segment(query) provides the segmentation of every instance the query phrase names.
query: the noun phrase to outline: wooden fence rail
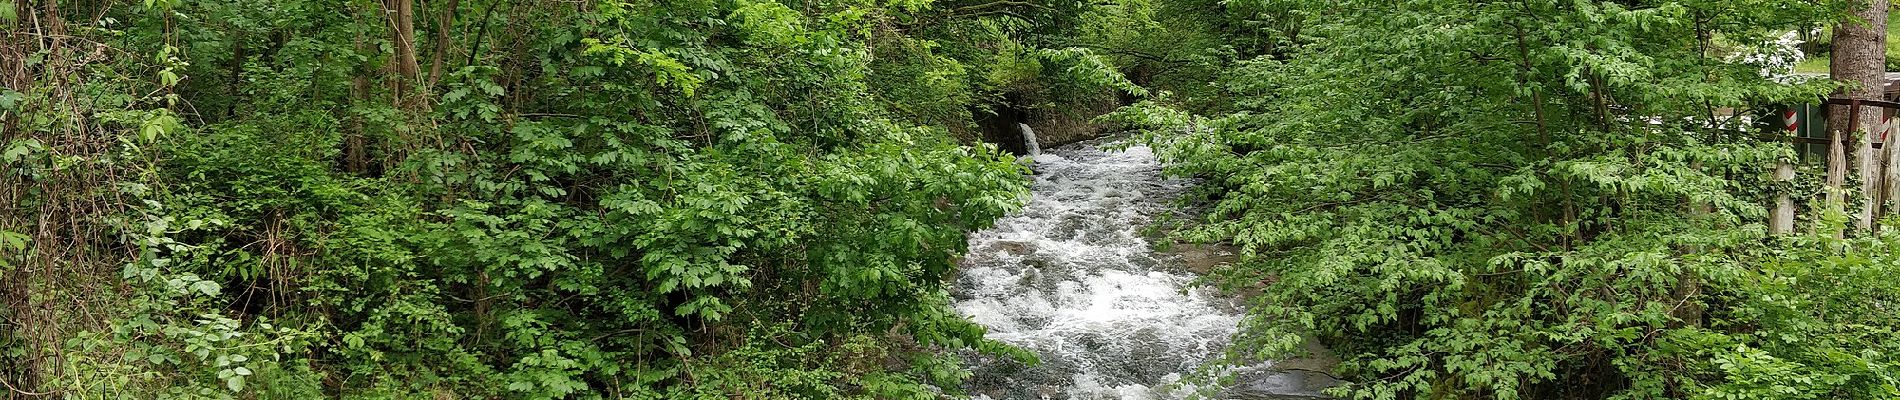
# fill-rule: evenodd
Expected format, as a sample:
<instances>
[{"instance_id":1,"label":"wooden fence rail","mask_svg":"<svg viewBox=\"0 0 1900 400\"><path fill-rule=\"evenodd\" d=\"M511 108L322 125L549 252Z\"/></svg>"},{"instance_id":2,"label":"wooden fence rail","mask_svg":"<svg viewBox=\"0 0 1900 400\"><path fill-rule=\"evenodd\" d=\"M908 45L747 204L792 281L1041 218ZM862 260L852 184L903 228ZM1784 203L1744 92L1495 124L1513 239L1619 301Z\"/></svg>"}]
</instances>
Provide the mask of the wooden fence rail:
<instances>
[{"instance_id":1,"label":"wooden fence rail","mask_svg":"<svg viewBox=\"0 0 1900 400\"><path fill-rule=\"evenodd\" d=\"M1827 126L1828 134L1826 138L1814 137L1813 132L1803 136L1801 127L1814 125L1796 121L1798 114L1791 109L1784 114L1785 127L1793 134L1792 143L1824 146L1828 176L1827 181L1830 192L1826 197L1830 207L1845 200L1840 194L1848 168L1847 149L1856 149L1853 154L1860 162L1857 170L1862 178L1862 198L1864 203L1856 221L1858 228L1871 232L1877 232L1879 228L1876 219L1887 214L1886 204L1900 194L1900 177L1895 176L1900 170L1895 165L1900 154L1886 145L1900 130L1900 121L1892 117L1900 111L1900 102L1880 100L1848 99L1831 98L1824 102L1819 116L1824 118L1831 107L1848 106L1848 126L1843 131ZM1796 210L1790 195L1784 193L1778 196L1769 226L1771 233L1782 234L1792 232ZM1863 107L1874 107L1884 109L1882 122L1863 130L1859 123ZM1774 179L1778 181L1790 181L1794 177L1795 167L1792 163L1784 162L1776 168Z\"/></svg>"}]
</instances>

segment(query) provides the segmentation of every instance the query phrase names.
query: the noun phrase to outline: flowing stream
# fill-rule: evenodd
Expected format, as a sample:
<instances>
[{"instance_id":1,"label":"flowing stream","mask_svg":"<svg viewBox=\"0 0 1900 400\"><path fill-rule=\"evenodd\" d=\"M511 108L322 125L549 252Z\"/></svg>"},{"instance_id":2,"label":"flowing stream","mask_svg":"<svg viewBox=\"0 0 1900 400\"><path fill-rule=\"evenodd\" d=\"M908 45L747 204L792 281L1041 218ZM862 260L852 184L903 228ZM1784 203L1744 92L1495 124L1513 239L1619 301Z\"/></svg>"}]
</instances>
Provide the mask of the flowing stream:
<instances>
[{"instance_id":1,"label":"flowing stream","mask_svg":"<svg viewBox=\"0 0 1900 400\"><path fill-rule=\"evenodd\" d=\"M1179 399L1194 389L1176 384L1219 355L1236 330L1242 314L1236 301L1193 285L1194 275L1184 269L1182 257L1154 251L1149 240L1139 232L1156 216L1170 209L1167 202L1187 187L1188 182L1160 178L1160 167L1147 147L1134 146L1123 151L1103 150L1103 141L1058 147L1036 156L1033 198L1020 213L1000 220L995 228L974 234L955 289L956 309L990 329L989 337L1036 352L1043 364L1029 368L1009 361L977 359L970 390L979 399L1008 400L1055 399ZM1247 395L1228 390L1213 398L1286 398L1281 394ZM1261 385L1243 382L1240 387Z\"/></svg>"}]
</instances>

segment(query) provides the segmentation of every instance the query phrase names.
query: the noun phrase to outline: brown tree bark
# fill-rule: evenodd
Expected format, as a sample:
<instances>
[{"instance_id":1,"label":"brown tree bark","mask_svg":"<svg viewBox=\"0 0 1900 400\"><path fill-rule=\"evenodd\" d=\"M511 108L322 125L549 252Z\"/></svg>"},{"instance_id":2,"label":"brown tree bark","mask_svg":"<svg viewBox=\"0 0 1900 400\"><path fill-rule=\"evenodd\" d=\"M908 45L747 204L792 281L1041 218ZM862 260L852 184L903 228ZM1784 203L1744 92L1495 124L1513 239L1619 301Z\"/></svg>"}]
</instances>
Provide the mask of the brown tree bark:
<instances>
[{"instance_id":1,"label":"brown tree bark","mask_svg":"<svg viewBox=\"0 0 1900 400\"><path fill-rule=\"evenodd\" d=\"M350 127L344 142L344 165L346 170L352 173L361 174L366 171L366 137L368 127L360 113L352 106L347 110ZM371 81L374 70L367 63L354 65L351 72L350 98L353 103L365 103L371 98ZM372 49L363 30L358 29L353 38L352 47L358 55L366 55L371 53ZM351 6L350 11L354 21L359 26L363 25L362 17L364 9Z\"/></svg>"},{"instance_id":2,"label":"brown tree bark","mask_svg":"<svg viewBox=\"0 0 1900 400\"><path fill-rule=\"evenodd\" d=\"M1850 85L1834 94L1834 98L1878 100L1882 97L1885 81L1885 30L1890 0L1862 0L1853 5L1852 13L1841 21L1835 28L1830 73L1833 79L1845 82ZM1850 107L1829 107L1830 150L1826 183L1830 191L1828 198L1830 205L1845 205L1843 191L1848 165L1857 164L1865 186L1872 189L1873 171L1869 171L1871 144L1867 132L1880 125L1882 114L1878 108L1862 107L1855 122ZM1863 206L1856 215L1856 226L1864 231L1872 225L1872 191L1862 190ZM1852 163L1846 156L1850 146L1855 148L1854 154L1857 161ZM1854 132L1845 131L1851 127L1858 127Z\"/></svg>"},{"instance_id":3,"label":"brown tree bark","mask_svg":"<svg viewBox=\"0 0 1900 400\"><path fill-rule=\"evenodd\" d=\"M346 169L350 172L360 174L366 172L366 155L367 151L365 139L367 127L362 118L354 109L350 111L351 130L345 144L345 153ZM367 70L360 70L353 73L351 88L351 95L352 101L365 101L370 98L369 94L371 86ZM361 49L361 43L357 46Z\"/></svg>"},{"instance_id":4,"label":"brown tree bark","mask_svg":"<svg viewBox=\"0 0 1900 400\"><path fill-rule=\"evenodd\" d=\"M392 83L392 90L399 105L413 111L423 108L421 97L414 88L420 83L420 69L416 53L416 43L414 23L414 0L384 0L385 12L391 31L391 39L394 45L395 58L393 67L398 79Z\"/></svg>"},{"instance_id":5,"label":"brown tree bark","mask_svg":"<svg viewBox=\"0 0 1900 400\"><path fill-rule=\"evenodd\" d=\"M245 55L244 36L241 34L233 34L231 41L232 53L227 80L227 90L226 94L228 103L223 118L230 119L235 118L239 108L242 84ZM233 32L239 28L231 28Z\"/></svg>"},{"instance_id":6,"label":"brown tree bark","mask_svg":"<svg viewBox=\"0 0 1900 400\"><path fill-rule=\"evenodd\" d=\"M444 72L445 62L450 42L449 32L453 29L453 17L459 7L459 0L449 0L438 11L438 16L434 49L431 56L431 67L428 81L426 87L433 88L439 81Z\"/></svg>"}]
</instances>

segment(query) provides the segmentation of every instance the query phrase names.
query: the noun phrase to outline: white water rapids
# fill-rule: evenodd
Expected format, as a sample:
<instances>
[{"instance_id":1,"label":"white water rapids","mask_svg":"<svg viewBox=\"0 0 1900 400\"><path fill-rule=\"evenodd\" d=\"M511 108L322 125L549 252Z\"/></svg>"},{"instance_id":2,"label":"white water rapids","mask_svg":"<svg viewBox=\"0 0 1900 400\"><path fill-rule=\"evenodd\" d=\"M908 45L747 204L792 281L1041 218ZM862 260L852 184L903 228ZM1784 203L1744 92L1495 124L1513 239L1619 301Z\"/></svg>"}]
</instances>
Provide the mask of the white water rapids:
<instances>
[{"instance_id":1,"label":"white water rapids","mask_svg":"<svg viewBox=\"0 0 1900 400\"><path fill-rule=\"evenodd\" d=\"M1010 400L1057 399L1183 399L1194 389L1175 384L1218 356L1236 330L1242 312L1230 300L1193 285L1195 276L1185 270L1179 256L1157 253L1139 231L1157 214L1168 211L1168 202L1188 186L1188 182L1160 178L1159 165L1148 148L1134 145L1125 151L1103 151L1101 143L1084 143L1049 150L1035 158L1036 173L1032 199L1020 213L1000 220L995 228L974 234L955 291L957 310L990 329L989 337L1038 353L1043 364L1030 368L1008 361L978 359L970 390L979 399Z\"/></svg>"}]
</instances>

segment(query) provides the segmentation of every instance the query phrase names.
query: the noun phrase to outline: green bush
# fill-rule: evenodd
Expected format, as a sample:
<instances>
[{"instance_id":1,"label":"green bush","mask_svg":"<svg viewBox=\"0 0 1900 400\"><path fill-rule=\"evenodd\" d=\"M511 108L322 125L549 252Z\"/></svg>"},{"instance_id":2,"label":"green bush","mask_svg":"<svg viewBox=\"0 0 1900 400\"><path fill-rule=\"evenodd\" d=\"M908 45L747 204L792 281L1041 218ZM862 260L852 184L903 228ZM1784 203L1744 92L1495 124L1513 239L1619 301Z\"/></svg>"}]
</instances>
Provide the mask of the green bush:
<instances>
[{"instance_id":1,"label":"green bush","mask_svg":"<svg viewBox=\"0 0 1900 400\"><path fill-rule=\"evenodd\" d=\"M917 2L534 2L402 2L143 2L103 4L82 14L47 3L0 5L56 17L74 41L28 41L33 80L34 93L0 92L0 124L5 130L6 195L53 186L78 190L22 195L35 208L1 209L0 232L23 231L24 214L111 204L48 237L0 234L0 275L16 262L56 263L14 252L60 238L112 256L60 268L115 278L101 285L47 278L22 303L46 306L75 319L55 329L63 343L50 351L0 328L0 377L28 376L32 389L76 396L104 389L138 398L924 398L957 391L966 373L955 354L964 349L1033 360L1027 353L983 338L984 330L949 309L946 286L969 232L986 227L1023 201L1028 171L993 146L953 138L1003 87L974 72L1021 53L1057 68L1009 83L1081 91L1136 90L1086 50L1048 47L1034 35L1088 7L998 4L970 10ZM103 286L107 312L88 314L57 296L79 294ZM404 36L393 8L411 4L414 29ZM16 305L13 286L3 287L0 300ZM60 364L12 363L52 357Z\"/></svg>"},{"instance_id":2,"label":"green bush","mask_svg":"<svg viewBox=\"0 0 1900 400\"><path fill-rule=\"evenodd\" d=\"M1895 321L1884 307L1897 292L1878 276L1895 273L1894 235L1830 239L1842 220L1812 221L1816 234L1774 238L1765 234L1766 204L1786 187L1769 181L1771 166L1793 155L1784 143L1764 142L1754 128L1711 118L1715 110L1811 100L1833 89L1825 85L1784 85L1761 77L1756 66L1723 62L1702 51L1699 36L1742 44L1769 40L1803 21L1824 21L1827 9L1774 2L1669 2L1639 7L1601 1L1505 3L1419 0L1395 2L1269 2L1304 10L1302 45L1285 57L1258 57L1208 79L1222 87L1232 103L1205 109L1163 98L1122 110L1113 119L1147 128L1169 172L1201 179L1192 200L1205 218L1179 232L1181 239L1239 245L1242 259L1210 279L1235 290L1260 290L1233 351L1243 361L1292 355L1309 336L1332 348L1345 362L1336 370L1349 382L1334 393L1358 399L1443 398L1887 398L1896 396Z\"/></svg>"}]
</instances>

